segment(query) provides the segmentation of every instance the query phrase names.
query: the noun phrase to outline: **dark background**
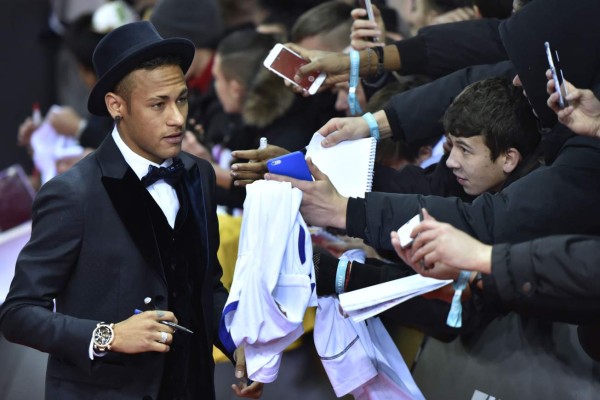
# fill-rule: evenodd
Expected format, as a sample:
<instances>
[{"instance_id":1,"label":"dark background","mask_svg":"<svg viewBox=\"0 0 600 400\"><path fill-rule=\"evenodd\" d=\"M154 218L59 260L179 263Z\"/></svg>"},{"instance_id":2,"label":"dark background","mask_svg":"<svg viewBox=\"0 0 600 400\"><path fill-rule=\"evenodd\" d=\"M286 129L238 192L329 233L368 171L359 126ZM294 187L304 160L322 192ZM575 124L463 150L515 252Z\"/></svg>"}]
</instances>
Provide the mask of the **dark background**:
<instances>
[{"instance_id":1,"label":"dark background","mask_svg":"<svg viewBox=\"0 0 600 400\"><path fill-rule=\"evenodd\" d=\"M0 16L0 78L2 94L0 98L0 120L2 127L0 134L0 170L16 163L21 164L27 173L31 172L32 165L26 150L16 145L18 126L31 112L33 102L39 102L44 113L54 101L53 58L58 48L58 39L50 34L46 23L50 5L44 0L0 0L2 12Z\"/></svg>"}]
</instances>

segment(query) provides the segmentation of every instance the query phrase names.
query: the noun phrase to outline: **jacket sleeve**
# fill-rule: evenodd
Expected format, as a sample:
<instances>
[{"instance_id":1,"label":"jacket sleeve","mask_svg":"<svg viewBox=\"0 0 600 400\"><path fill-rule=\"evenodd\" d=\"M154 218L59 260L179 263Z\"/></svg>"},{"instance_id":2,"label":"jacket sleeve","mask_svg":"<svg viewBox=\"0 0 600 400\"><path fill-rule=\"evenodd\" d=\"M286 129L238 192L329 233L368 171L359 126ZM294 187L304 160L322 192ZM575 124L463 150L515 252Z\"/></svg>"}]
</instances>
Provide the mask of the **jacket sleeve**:
<instances>
[{"instance_id":1,"label":"jacket sleeve","mask_svg":"<svg viewBox=\"0 0 600 400\"><path fill-rule=\"evenodd\" d=\"M451 169L445 165L449 155L445 154L438 163L431 165L424 169L415 165L407 165L398 170L375 163L373 186L373 191L378 192L383 192L431 195L448 197L453 196L460 197L466 201L471 201L475 198L465 193L462 187L456 179Z\"/></svg>"},{"instance_id":2,"label":"jacket sleeve","mask_svg":"<svg viewBox=\"0 0 600 400\"><path fill-rule=\"evenodd\" d=\"M600 156L600 141L594 138L577 136L567 141L552 166L539 168L514 182L497 194L483 193L471 203L466 203L457 198L447 198L405 194L367 193L365 199L349 199L346 216L346 227L349 235L365 239L366 243L376 248L392 249L390 241L390 232L397 229L418 213L420 207L425 207L435 219L446 222L486 243L518 243L552 235L571 234L589 234L600 235L600 213L596 213L600 198L600 168L597 161Z\"/></svg>"},{"instance_id":3,"label":"jacket sleeve","mask_svg":"<svg viewBox=\"0 0 600 400\"><path fill-rule=\"evenodd\" d=\"M393 250L390 240L390 232L398 229L406 222L419 213L420 207L425 207L434 218L450 223L457 228L477 237L484 242L489 243L488 222L490 216L486 214L485 206L473 209L471 205L453 197L424 196L416 194L399 194L372 192L366 194L365 199L349 198L346 217L346 227L348 235L364 239L367 244L377 249Z\"/></svg>"},{"instance_id":4,"label":"jacket sleeve","mask_svg":"<svg viewBox=\"0 0 600 400\"><path fill-rule=\"evenodd\" d=\"M594 321L600 310L600 306L597 300L600 296L600 250L600 237L573 235L561 235L541 238L517 244L504 244L494 245L492 255L492 274L483 278L484 287L481 293L485 299L484 304L501 307L571 323L585 323Z\"/></svg>"},{"instance_id":5,"label":"jacket sleeve","mask_svg":"<svg viewBox=\"0 0 600 400\"><path fill-rule=\"evenodd\" d=\"M440 135L444 134L441 120L447 108L453 100L467 85L489 77L502 76L512 79L516 73L511 61L504 61L497 64L489 65L477 65L460 70L429 83L393 96L384 109L395 139L411 143Z\"/></svg>"},{"instance_id":6,"label":"jacket sleeve","mask_svg":"<svg viewBox=\"0 0 600 400\"><path fill-rule=\"evenodd\" d=\"M78 258L83 229L82 206L78 190L60 176L45 184L37 195L33 208L34 209L31 238L18 257L14 277L6 300L0 309L0 329L7 340L46 352L58 357L67 359L72 363L85 369L90 367L91 361L88 356L88 351L96 321L77 318L53 312L53 300L60 297L62 292L67 286L72 275Z\"/></svg>"},{"instance_id":7,"label":"jacket sleeve","mask_svg":"<svg viewBox=\"0 0 600 400\"><path fill-rule=\"evenodd\" d=\"M501 41L498 28L502 20L486 18L452 23L429 26L421 29L416 36L396 42L402 65L400 72L405 75L410 74L423 74L435 79L472 65L491 64L506 60L508 56Z\"/></svg>"}]
</instances>

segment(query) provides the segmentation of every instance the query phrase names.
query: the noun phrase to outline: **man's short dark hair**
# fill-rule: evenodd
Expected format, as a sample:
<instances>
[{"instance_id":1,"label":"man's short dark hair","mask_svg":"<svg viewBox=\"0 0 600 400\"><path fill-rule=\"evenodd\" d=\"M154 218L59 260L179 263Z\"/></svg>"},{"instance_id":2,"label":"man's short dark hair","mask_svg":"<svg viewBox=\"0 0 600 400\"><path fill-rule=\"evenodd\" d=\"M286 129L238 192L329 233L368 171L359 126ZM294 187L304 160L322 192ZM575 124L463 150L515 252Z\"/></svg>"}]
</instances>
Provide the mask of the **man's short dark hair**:
<instances>
[{"instance_id":1,"label":"man's short dark hair","mask_svg":"<svg viewBox=\"0 0 600 400\"><path fill-rule=\"evenodd\" d=\"M483 135L485 143L490 150L491 161L496 160L499 155L511 148L516 148L524 158L534 151L540 140L540 135L537 129L537 120L530 106L521 89L514 86L510 79L497 77L476 82L468 86L459 94L448 108L443 118L443 124L446 132L457 137L471 137L479 135Z\"/></svg>"},{"instance_id":2,"label":"man's short dark hair","mask_svg":"<svg viewBox=\"0 0 600 400\"><path fill-rule=\"evenodd\" d=\"M351 13L353 7L343 2L334 0L325 2L303 13L296 21L291 30L291 41L297 43L307 38L328 33L338 28L345 27L344 34L345 45L343 47L347 46L350 40L349 37L351 30L352 20Z\"/></svg>"},{"instance_id":3,"label":"man's short dark hair","mask_svg":"<svg viewBox=\"0 0 600 400\"><path fill-rule=\"evenodd\" d=\"M253 79L272 47L276 44L276 40L271 35L259 33L253 29L236 31L226 36L219 44L217 51L221 61L221 69L226 79L236 79L247 87L250 86Z\"/></svg>"}]
</instances>

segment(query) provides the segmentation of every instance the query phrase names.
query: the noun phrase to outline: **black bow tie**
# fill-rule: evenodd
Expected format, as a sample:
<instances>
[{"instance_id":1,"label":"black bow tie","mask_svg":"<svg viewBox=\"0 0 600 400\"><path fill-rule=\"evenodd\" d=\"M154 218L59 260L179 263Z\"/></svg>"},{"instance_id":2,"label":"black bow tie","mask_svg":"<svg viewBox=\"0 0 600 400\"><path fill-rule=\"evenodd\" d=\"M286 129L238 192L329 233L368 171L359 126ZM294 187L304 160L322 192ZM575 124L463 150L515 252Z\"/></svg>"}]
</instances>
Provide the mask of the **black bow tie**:
<instances>
[{"instance_id":1,"label":"black bow tie","mask_svg":"<svg viewBox=\"0 0 600 400\"><path fill-rule=\"evenodd\" d=\"M146 187L150 186L157 181L163 179L164 181L172 186L176 185L181 178L183 174L184 170L184 165L182 161L178 158L174 158L173 162L170 166L166 167L157 167L150 165L147 173L141 180L142 184Z\"/></svg>"}]
</instances>

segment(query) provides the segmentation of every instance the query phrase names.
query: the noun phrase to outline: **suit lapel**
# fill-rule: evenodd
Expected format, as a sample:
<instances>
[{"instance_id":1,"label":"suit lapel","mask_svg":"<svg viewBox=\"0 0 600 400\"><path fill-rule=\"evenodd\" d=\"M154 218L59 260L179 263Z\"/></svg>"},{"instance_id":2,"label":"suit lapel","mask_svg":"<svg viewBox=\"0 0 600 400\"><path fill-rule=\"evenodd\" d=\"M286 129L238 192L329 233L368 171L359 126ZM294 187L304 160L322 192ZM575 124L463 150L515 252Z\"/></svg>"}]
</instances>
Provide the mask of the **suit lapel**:
<instances>
[{"instance_id":1,"label":"suit lapel","mask_svg":"<svg viewBox=\"0 0 600 400\"><path fill-rule=\"evenodd\" d=\"M192 217L197 228L200 238L200 246L205 267L209 266L209 248L208 244L209 236L207 230L207 226L206 208L203 183L198 166L195 162L189 166L187 158L182 158L186 167L186 171L183 177L183 182L189 197L188 209L192 211L190 217Z\"/></svg>"},{"instance_id":2,"label":"suit lapel","mask_svg":"<svg viewBox=\"0 0 600 400\"><path fill-rule=\"evenodd\" d=\"M112 204L128 232L145 260L166 284L165 278L152 220L146 206L146 190L124 159L110 135L97 150L97 155L103 175L102 182L111 200Z\"/></svg>"}]
</instances>

